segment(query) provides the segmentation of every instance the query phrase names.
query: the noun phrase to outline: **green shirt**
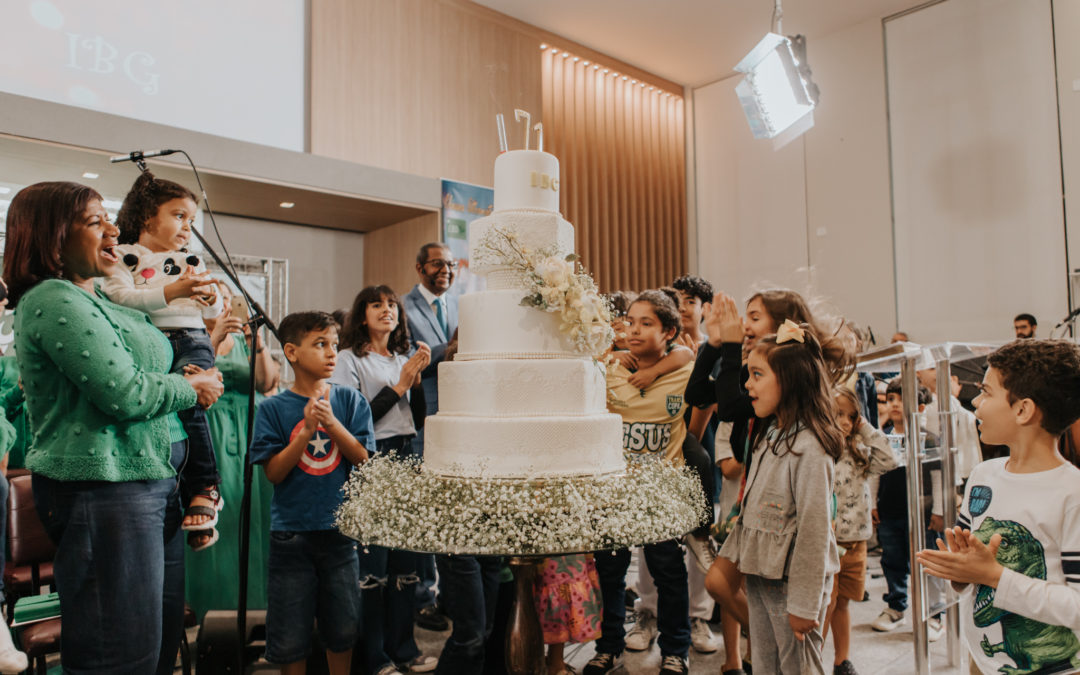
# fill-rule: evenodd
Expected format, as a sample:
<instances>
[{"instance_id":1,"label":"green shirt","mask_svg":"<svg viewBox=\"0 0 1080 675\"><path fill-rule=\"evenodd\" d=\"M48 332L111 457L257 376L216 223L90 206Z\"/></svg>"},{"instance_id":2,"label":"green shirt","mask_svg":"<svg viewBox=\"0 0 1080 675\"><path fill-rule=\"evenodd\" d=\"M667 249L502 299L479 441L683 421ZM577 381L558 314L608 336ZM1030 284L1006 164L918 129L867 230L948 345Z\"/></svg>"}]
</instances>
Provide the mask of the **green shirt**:
<instances>
[{"instance_id":1,"label":"green shirt","mask_svg":"<svg viewBox=\"0 0 1080 675\"><path fill-rule=\"evenodd\" d=\"M174 412L194 406L197 395L181 374L169 374L173 354L167 340L142 312L123 307L88 293L68 281L53 279L40 282L19 299L14 324L16 355L22 378L32 438L26 460L26 468L59 481L99 480L112 482L163 479L175 475L170 460L171 427L176 424Z\"/></svg>"}]
</instances>

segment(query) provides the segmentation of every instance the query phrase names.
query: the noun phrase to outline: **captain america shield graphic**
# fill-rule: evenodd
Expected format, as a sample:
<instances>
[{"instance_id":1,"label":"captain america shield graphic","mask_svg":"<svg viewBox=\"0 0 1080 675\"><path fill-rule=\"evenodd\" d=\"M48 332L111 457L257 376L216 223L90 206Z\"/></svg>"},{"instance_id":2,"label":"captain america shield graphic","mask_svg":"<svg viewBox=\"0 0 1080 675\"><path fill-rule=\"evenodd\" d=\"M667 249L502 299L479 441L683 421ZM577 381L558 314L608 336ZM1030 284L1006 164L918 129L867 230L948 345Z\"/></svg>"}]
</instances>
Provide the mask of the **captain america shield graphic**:
<instances>
[{"instance_id":1,"label":"captain america shield graphic","mask_svg":"<svg viewBox=\"0 0 1080 675\"><path fill-rule=\"evenodd\" d=\"M341 456L336 446L325 429L319 425L316 429L304 450L297 465L299 469L310 475L319 476L325 475L337 468L341 461ZM290 443L300 432L304 426L304 422L302 419L294 428L290 435Z\"/></svg>"}]
</instances>

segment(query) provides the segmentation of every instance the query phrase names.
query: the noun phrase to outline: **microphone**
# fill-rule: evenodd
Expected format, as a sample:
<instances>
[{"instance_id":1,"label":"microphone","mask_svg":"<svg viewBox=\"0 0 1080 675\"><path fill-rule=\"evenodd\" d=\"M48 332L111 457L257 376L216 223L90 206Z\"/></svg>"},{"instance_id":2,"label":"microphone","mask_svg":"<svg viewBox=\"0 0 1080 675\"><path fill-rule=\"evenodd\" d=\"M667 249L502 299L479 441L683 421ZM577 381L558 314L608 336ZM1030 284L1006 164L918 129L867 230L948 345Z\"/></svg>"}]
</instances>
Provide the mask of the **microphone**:
<instances>
[{"instance_id":1,"label":"microphone","mask_svg":"<svg viewBox=\"0 0 1080 675\"><path fill-rule=\"evenodd\" d=\"M110 157L109 162L114 163L129 161L137 162L147 158L169 155L178 152L178 150L168 149L157 149L159 150L139 151L134 151L128 154Z\"/></svg>"}]
</instances>

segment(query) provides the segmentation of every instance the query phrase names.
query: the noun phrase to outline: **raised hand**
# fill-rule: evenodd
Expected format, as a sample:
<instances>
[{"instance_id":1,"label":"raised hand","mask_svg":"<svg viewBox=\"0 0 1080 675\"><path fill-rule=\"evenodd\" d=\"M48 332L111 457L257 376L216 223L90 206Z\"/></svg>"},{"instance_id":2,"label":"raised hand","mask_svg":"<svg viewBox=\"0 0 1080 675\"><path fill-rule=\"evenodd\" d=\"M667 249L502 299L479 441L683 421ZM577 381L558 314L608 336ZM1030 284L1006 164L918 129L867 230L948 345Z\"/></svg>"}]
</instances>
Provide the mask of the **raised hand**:
<instances>
[{"instance_id":1,"label":"raised hand","mask_svg":"<svg viewBox=\"0 0 1080 675\"><path fill-rule=\"evenodd\" d=\"M704 316L704 322L710 346L718 347L723 343L742 343L744 338L744 330L742 321L737 305L732 297L723 292L718 292L714 297L712 302Z\"/></svg>"}]
</instances>

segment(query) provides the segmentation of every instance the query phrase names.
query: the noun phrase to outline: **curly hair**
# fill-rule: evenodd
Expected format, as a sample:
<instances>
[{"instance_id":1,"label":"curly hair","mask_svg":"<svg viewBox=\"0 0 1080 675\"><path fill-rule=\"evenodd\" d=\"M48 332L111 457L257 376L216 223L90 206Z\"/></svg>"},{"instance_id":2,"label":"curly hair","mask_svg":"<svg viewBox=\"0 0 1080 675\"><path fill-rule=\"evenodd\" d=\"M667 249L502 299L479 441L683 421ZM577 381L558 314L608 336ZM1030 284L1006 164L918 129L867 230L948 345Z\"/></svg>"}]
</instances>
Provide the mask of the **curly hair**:
<instances>
[{"instance_id":1,"label":"curly hair","mask_svg":"<svg viewBox=\"0 0 1080 675\"><path fill-rule=\"evenodd\" d=\"M793 451L796 435L795 430L802 426L813 433L825 451L834 461L840 458L844 448L844 438L836 422L837 406L834 398L832 381L819 339L813 327L805 322L799 325L803 332L804 342L793 340L778 344L775 333L760 339L752 351L762 354L775 375L780 388L780 397L776 417L785 419L785 428L780 428L777 438L786 439L787 451ZM776 453L782 440L771 449ZM766 425L755 425L764 433ZM754 434L760 439L759 431Z\"/></svg>"},{"instance_id":2,"label":"curly hair","mask_svg":"<svg viewBox=\"0 0 1080 675\"><path fill-rule=\"evenodd\" d=\"M674 333L669 342L674 340L678 335L681 329L681 319L676 304L665 291L652 289L641 292L630 304L630 308L637 303L648 303L659 320L662 328L665 332L674 329Z\"/></svg>"},{"instance_id":3,"label":"curly hair","mask_svg":"<svg viewBox=\"0 0 1080 675\"><path fill-rule=\"evenodd\" d=\"M398 309L398 323L389 335L388 348L390 352L405 355L410 351L410 343L404 304L400 303L399 298L388 285L368 286L358 293L347 316L341 337L341 350L350 349L359 357L364 357L367 353L367 346L373 343L366 323L366 313L368 305L382 301L396 305Z\"/></svg>"},{"instance_id":4,"label":"curly hair","mask_svg":"<svg viewBox=\"0 0 1080 675\"><path fill-rule=\"evenodd\" d=\"M117 215L115 223L120 230L119 244L133 244L137 242L148 221L156 215L160 206L174 199L190 199L197 204L199 200L191 190L173 181L157 178L149 171L144 171L138 177L127 194Z\"/></svg>"},{"instance_id":5,"label":"curly hair","mask_svg":"<svg viewBox=\"0 0 1080 675\"><path fill-rule=\"evenodd\" d=\"M988 364L999 372L1010 403L1029 398L1042 413L1041 427L1054 436L1058 436L1080 417L1080 346L1067 340L1037 340L1023 339L1014 341L999 348L988 357Z\"/></svg>"},{"instance_id":6,"label":"curly hair","mask_svg":"<svg viewBox=\"0 0 1080 675\"><path fill-rule=\"evenodd\" d=\"M703 303L711 302L715 291L713 285L708 281L696 275L685 275L678 278L672 283L672 287L676 290L682 292L688 296L697 297Z\"/></svg>"}]
</instances>

